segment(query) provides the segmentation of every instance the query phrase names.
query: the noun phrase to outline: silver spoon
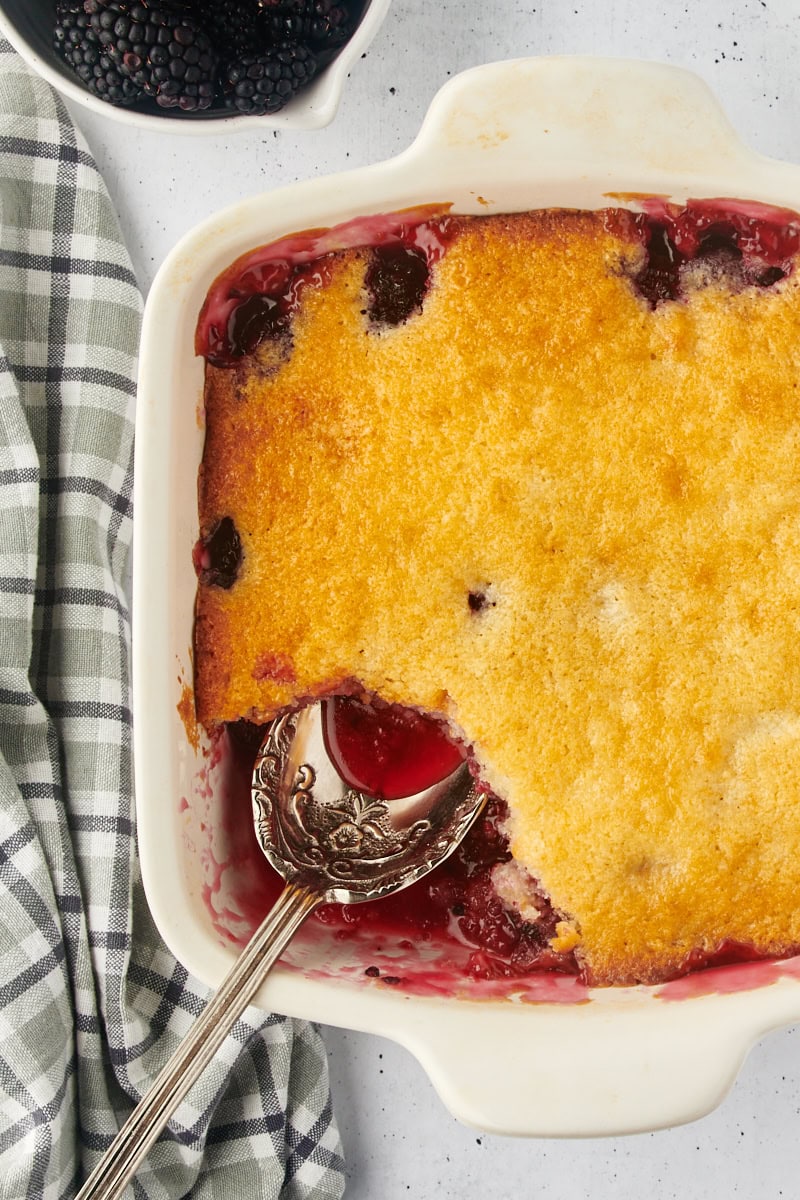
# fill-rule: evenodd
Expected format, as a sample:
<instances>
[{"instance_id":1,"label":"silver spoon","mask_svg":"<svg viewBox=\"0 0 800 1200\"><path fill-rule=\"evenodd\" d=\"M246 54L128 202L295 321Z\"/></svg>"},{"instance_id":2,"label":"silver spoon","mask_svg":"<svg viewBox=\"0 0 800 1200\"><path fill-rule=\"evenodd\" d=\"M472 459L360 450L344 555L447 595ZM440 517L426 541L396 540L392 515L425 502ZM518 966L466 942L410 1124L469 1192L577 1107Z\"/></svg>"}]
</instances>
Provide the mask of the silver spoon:
<instances>
[{"instance_id":1,"label":"silver spoon","mask_svg":"<svg viewBox=\"0 0 800 1200\"><path fill-rule=\"evenodd\" d=\"M270 970L304 920L323 902L358 903L390 894L418 880L445 859L460 843L482 808L485 796L477 790L466 761L440 782L412 796L384 802L345 784L329 757L323 733L322 705L318 703L274 720L259 750L253 771L252 794L255 829L262 852L286 882L283 891L188 1034L121 1129L77 1195L76 1200L114 1200L118 1198L182 1098L212 1060L236 1019L253 999Z\"/></svg>"}]
</instances>

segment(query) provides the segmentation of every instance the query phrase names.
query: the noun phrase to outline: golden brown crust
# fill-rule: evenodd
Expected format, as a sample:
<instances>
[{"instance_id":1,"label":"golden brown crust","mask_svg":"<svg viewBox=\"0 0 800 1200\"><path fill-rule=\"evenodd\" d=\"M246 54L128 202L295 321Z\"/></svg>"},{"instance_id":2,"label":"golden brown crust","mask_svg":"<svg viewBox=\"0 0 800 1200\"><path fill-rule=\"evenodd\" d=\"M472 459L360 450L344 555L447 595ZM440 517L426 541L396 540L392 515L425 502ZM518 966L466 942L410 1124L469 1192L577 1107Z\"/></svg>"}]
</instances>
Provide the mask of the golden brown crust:
<instances>
[{"instance_id":1,"label":"golden brown crust","mask_svg":"<svg viewBox=\"0 0 800 1200\"><path fill-rule=\"evenodd\" d=\"M800 669L797 652L800 611L800 290L794 276L768 291L705 281L688 298L652 309L635 293L626 270L641 252L589 213L544 213L462 220L418 317L378 335L368 329L363 311L364 253L342 252L325 288L306 292L290 356L207 373L207 442L200 497L203 529L231 514L243 540L242 574L231 589L199 588L196 640L198 716L205 723L273 712L296 699L353 679L387 699L443 712L461 725L493 786L511 805L512 850L571 921L561 929L596 982L653 981L678 971L687 955L733 939L778 954L800 944ZM476 613L468 594L483 591L490 601Z\"/></svg>"}]
</instances>

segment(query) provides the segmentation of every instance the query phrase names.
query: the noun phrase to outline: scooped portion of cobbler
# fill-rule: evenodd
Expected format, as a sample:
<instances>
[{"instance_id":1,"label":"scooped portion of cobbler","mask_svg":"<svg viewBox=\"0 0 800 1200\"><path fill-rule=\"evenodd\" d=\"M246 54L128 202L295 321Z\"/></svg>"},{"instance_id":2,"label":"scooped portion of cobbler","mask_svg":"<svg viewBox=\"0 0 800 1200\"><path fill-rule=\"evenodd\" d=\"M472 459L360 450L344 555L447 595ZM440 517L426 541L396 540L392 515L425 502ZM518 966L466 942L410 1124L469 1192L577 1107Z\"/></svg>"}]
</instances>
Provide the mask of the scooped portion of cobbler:
<instances>
[{"instance_id":1,"label":"scooped portion of cobbler","mask_svg":"<svg viewBox=\"0 0 800 1200\"><path fill-rule=\"evenodd\" d=\"M726 954L785 955L800 947L800 291L796 267L800 217L758 205L721 200L588 211L550 210L482 217L400 213L260 248L231 266L212 287L198 324L197 348L206 358L206 449L201 472L195 679L198 717L209 728L237 721L265 722L282 709L321 695L354 694L439 715L450 723L500 804L492 818L510 847L486 874L488 895L560 963L571 961L592 984L655 982Z\"/></svg>"}]
</instances>

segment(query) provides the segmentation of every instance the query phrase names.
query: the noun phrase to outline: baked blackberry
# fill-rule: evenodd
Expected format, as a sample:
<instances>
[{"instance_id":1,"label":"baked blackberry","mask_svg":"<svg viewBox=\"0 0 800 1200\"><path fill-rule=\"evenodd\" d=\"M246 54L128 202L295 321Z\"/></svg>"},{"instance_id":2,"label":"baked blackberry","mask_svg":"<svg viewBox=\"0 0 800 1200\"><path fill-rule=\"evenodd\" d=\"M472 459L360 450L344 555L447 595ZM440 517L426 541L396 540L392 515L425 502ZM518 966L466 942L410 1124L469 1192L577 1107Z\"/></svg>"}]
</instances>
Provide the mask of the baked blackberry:
<instances>
[{"instance_id":1,"label":"baked blackberry","mask_svg":"<svg viewBox=\"0 0 800 1200\"><path fill-rule=\"evenodd\" d=\"M142 89L121 73L104 49L97 34L92 28L82 0L70 0L57 4L54 32L54 45L57 52L85 84L91 93L117 106L131 106L143 97Z\"/></svg>"},{"instance_id":2,"label":"baked blackberry","mask_svg":"<svg viewBox=\"0 0 800 1200\"><path fill-rule=\"evenodd\" d=\"M159 105L168 108L176 107L187 112L208 109L215 98L218 57L208 35L199 23L188 15L184 5L165 3L160 0L84 0L90 27L119 71Z\"/></svg>"},{"instance_id":3,"label":"baked blackberry","mask_svg":"<svg viewBox=\"0 0 800 1200\"><path fill-rule=\"evenodd\" d=\"M268 35L273 41L290 40L309 44L315 49L331 48L341 46L353 32L354 22L347 6L336 3L332 0L281 0L276 4L268 1L264 6L264 15Z\"/></svg>"},{"instance_id":4,"label":"baked blackberry","mask_svg":"<svg viewBox=\"0 0 800 1200\"><path fill-rule=\"evenodd\" d=\"M310 81L317 69L317 61L307 46L300 43L286 41L259 54L243 56L229 66L224 84L226 105L245 115L278 112L303 87Z\"/></svg>"}]
</instances>

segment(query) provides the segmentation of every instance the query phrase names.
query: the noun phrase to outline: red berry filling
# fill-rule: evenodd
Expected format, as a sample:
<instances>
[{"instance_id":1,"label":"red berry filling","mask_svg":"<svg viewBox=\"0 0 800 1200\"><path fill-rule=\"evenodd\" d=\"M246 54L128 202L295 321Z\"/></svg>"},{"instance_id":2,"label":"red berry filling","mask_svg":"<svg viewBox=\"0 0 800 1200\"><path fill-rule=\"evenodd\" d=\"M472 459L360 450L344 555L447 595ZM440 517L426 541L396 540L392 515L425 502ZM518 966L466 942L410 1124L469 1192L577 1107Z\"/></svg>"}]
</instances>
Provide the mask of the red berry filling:
<instances>
[{"instance_id":1,"label":"red berry filling","mask_svg":"<svg viewBox=\"0 0 800 1200\"><path fill-rule=\"evenodd\" d=\"M537 900L540 915L535 924L524 920L518 912L505 906L492 887L492 868L511 859L507 839L500 826L507 812L501 800L491 796L482 815L459 848L428 876L393 896L368 904L343 907L332 905L319 909L318 919L326 924L368 928L395 939L406 939L410 945L434 938L473 946L465 972L477 978L518 978L547 968L571 974L579 973L573 953L561 954L551 951L547 940L553 936L558 917L544 898Z\"/></svg>"},{"instance_id":2,"label":"red berry filling","mask_svg":"<svg viewBox=\"0 0 800 1200\"><path fill-rule=\"evenodd\" d=\"M224 299L219 298L204 331L205 358L216 367L233 367L242 358L255 353L259 346L266 341L290 343L292 318L299 306L301 294L306 286L319 286L325 277L326 261L322 258L308 266L302 263L293 264L287 261L251 263L235 282Z\"/></svg>"},{"instance_id":3,"label":"red berry filling","mask_svg":"<svg viewBox=\"0 0 800 1200\"><path fill-rule=\"evenodd\" d=\"M195 351L215 367L230 368L268 339L279 340L290 338L292 317L297 310L303 287L323 284L336 251L356 247L373 248L374 254L367 272L368 312L374 324L399 324L420 308L428 285L430 269L446 250L452 220L446 216L430 217L431 206L398 214L359 218L330 230L297 234L245 254L218 277L209 292L200 315L195 338Z\"/></svg>"},{"instance_id":4,"label":"red berry filling","mask_svg":"<svg viewBox=\"0 0 800 1200\"><path fill-rule=\"evenodd\" d=\"M430 286L431 268L447 249L453 224L451 217L406 213L360 218L329 230L296 235L255 250L238 260L214 282L201 313L196 336L196 351L216 367L231 367L267 340L290 340L292 319L305 286L322 284L335 251L351 247L373 248L365 279L368 301L367 314L376 326L400 325L420 309ZM633 279L634 286L651 307L684 296L687 266L695 262L707 267L705 279L720 277L735 291L747 286L770 287L791 273L800 243L800 224L795 213L765 205L725 200L690 200L684 207L655 199L642 201L643 212L613 207L603 211L608 230L639 241L645 246L646 260Z\"/></svg>"},{"instance_id":5,"label":"red berry filling","mask_svg":"<svg viewBox=\"0 0 800 1200\"><path fill-rule=\"evenodd\" d=\"M722 279L729 288L738 291L748 286L771 287L791 273L800 243L800 226L795 213L758 204L715 200L689 202L683 207L653 200L646 202L644 212L634 213L618 209L606 210L606 223L611 230L624 230L641 240L646 250L645 262L632 281L637 290L653 309L664 301L680 299L685 293L687 270L693 262L705 268L704 280Z\"/></svg>"},{"instance_id":6,"label":"red berry filling","mask_svg":"<svg viewBox=\"0 0 800 1200\"><path fill-rule=\"evenodd\" d=\"M325 925L352 930L363 927L411 950L415 943L437 940L475 947L467 962L466 972L476 978L518 978L547 969L576 974L578 969L573 953L561 954L552 951L548 944L559 918L545 898L537 895L536 904L540 914L535 923L528 922L515 910L506 908L494 890L491 879L492 868L511 859L502 823L506 814L505 805L495 797L490 797L482 814L459 848L424 879L392 896L363 905L325 905L314 916ZM236 822L251 822L249 785L254 761L266 728L241 721L227 725L230 786L228 797ZM407 710L409 720L404 726L397 707L393 706L397 723L390 725L389 741L402 727L402 741L412 729L425 730L438 755L443 738L441 725ZM248 849L250 871L263 880L265 896L277 896L279 881L259 850L253 834ZM449 743L451 756L461 762L463 750ZM394 790L384 781L380 785L385 793ZM430 772L431 761L424 760Z\"/></svg>"},{"instance_id":7,"label":"red berry filling","mask_svg":"<svg viewBox=\"0 0 800 1200\"><path fill-rule=\"evenodd\" d=\"M466 750L452 741L441 722L399 705L374 706L351 697L336 697L324 702L324 736L327 750L340 775L349 786L384 800L390 800L413 795L433 785L451 774L465 758Z\"/></svg>"}]
</instances>

